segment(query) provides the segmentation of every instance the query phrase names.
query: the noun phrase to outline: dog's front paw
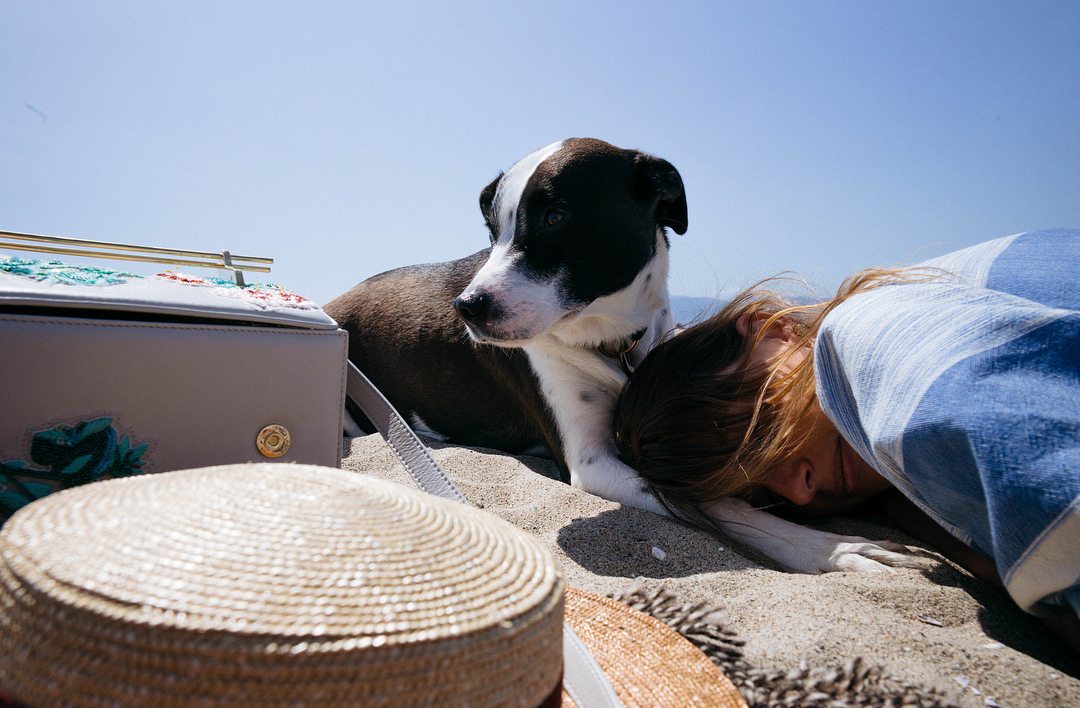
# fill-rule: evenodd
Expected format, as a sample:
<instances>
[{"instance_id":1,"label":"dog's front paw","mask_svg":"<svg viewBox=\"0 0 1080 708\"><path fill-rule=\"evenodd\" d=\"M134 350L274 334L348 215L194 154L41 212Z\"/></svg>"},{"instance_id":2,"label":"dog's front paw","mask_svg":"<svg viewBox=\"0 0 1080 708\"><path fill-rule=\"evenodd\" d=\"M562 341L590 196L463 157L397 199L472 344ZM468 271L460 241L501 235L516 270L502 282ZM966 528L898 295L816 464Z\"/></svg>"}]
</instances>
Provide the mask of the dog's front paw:
<instances>
[{"instance_id":1,"label":"dog's front paw","mask_svg":"<svg viewBox=\"0 0 1080 708\"><path fill-rule=\"evenodd\" d=\"M890 571L891 567L923 568L920 564L907 553L907 547L900 544L885 541L873 542L861 537L845 536L835 544L828 557L828 566L818 572L843 571L875 572Z\"/></svg>"},{"instance_id":2,"label":"dog's front paw","mask_svg":"<svg viewBox=\"0 0 1080 708\"><path fill-rule=\"evenodd\" d=\"M889 571L890 567L923 567L905 553L907 547L891 542L873 542L861 537L840 535L796 524L755 508L743 499L725 498L712 503L706 508L706 512L727 535L744 544L761 552L791 571L812 574L839 571Z\"/></svg>"}]
</instances>

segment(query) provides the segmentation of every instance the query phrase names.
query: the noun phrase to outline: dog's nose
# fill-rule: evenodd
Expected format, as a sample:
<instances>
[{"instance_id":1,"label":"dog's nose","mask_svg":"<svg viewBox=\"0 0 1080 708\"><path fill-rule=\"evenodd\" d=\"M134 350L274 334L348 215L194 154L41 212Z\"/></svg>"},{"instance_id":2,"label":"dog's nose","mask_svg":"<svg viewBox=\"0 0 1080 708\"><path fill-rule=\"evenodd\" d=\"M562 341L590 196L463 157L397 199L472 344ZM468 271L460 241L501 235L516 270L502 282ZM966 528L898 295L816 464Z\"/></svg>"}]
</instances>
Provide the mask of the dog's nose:
<instances>
[{"instance_id":1,"label":"dog's nose","mask_svg":"<svg viewBox=\"0 0 1080 708\"><path fill-rule=\"evenodd\" d=\"M454 306L458 313L468 322L473 322L484 319L490 310L490 300L486 294L479 291L463 294L454 300Z\"/></svg>"}]
</instances>

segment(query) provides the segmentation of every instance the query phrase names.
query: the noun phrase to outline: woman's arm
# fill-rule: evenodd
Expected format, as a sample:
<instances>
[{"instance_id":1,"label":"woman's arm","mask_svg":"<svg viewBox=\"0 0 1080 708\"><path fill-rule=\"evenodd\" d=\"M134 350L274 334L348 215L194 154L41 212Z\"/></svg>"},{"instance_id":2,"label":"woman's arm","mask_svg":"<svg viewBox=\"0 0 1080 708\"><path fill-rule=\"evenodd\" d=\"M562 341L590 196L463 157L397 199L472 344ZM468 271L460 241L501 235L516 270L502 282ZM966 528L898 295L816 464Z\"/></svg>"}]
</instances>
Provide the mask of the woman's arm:
<instances>
[{"instance_id":1,"label":"woman's arm","mask_svg":"<svg viewBox=\"0 0 1080 708\"><path fill-rule=\"evenodd\" d=\"M973 575L1006 594L1006 589L1000 578L996 565L993 561L976 552L950 534L897 490L893 489L877 497L880 510L894 522L899 528L913 537L928 544L951 560L967 570Z\"/></svg>"},{"instance_id":2,"label":"woman's arm","mask_svg":"<svg viewBox=\"0 0 1080 708\"><path fill-rule=\"evenodd\" d=\"M994 562L971 549L946 531L896 489L884 493L875 499L879 504L878 508L902 530L917 539L926 543L977 577L1009 596ZM1044 626L1064 641L1075 651L1080 653L1080 617L1070 611L1053 617L1036 617Z\"/></svg>"}]
</instances>

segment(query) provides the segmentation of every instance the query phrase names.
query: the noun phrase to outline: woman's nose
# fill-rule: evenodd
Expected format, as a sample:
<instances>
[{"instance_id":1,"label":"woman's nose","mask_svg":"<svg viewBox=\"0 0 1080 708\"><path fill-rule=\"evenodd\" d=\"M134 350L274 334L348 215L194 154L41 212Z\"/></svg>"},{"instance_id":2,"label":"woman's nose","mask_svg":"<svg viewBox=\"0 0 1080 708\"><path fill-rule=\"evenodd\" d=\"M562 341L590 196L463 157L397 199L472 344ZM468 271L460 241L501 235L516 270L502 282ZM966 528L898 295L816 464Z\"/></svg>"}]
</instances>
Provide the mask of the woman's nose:
<instances>
[{"instance_id":1,"label":"woman's nose","mask_svg":"<svg viewBox=\"0 0 1080 708\"><path fill-rule=\"evenodd\" d=\"M782 496L792 503L800 506L809 503L817 493L817 489L812 466L807 460L798 460L771 471L765 485L771 491Z\"/></svg>"}]
</instances>

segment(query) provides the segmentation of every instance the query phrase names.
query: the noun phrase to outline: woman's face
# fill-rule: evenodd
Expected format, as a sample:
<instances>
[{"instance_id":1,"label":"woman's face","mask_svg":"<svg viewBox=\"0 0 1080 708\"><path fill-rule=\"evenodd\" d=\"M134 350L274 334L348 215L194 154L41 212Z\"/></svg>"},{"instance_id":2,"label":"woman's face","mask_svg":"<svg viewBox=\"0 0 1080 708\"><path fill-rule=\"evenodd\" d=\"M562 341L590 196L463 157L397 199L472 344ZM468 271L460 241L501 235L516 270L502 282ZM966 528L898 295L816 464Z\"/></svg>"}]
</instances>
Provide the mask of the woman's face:
<instances>
[{"instance_id":1,"label":"woman's face","mask_svg":"<svg viewBox=\"0 0 1080 708\"><path fill-rule=\"evenodd\" d=\"M768 470L760 483L772 493L781 496L810 514L820 516L840 513L853 509L874 496L891 488L891 484L859 456L841 435L815 401L796 431L797 439L804 440L789 457Z\"/></svg>"},{"instance_id":2,"label":"woman's face","mask_svg":"<svg viewBox=\"0 0 1080 708\"><path fill-rule=\"evenodd\" d=\"M765 488L816 516L835 514L853 509L872 497L891 488L891 484L858 455L840 434L836 427L822 411L815 399L795 432L795 439L803 441L789 457L769 469L759 481ZM775 322L760 340L752 358L751 365L763 365L771 358L790 350L797 342L789 320ZM736 324L744 337L754 336L767 317L759 315ZM800 349L792 353L780 367L780 374L788 374L807 357L806 349Z\"/></svg>"}]
</instances>

